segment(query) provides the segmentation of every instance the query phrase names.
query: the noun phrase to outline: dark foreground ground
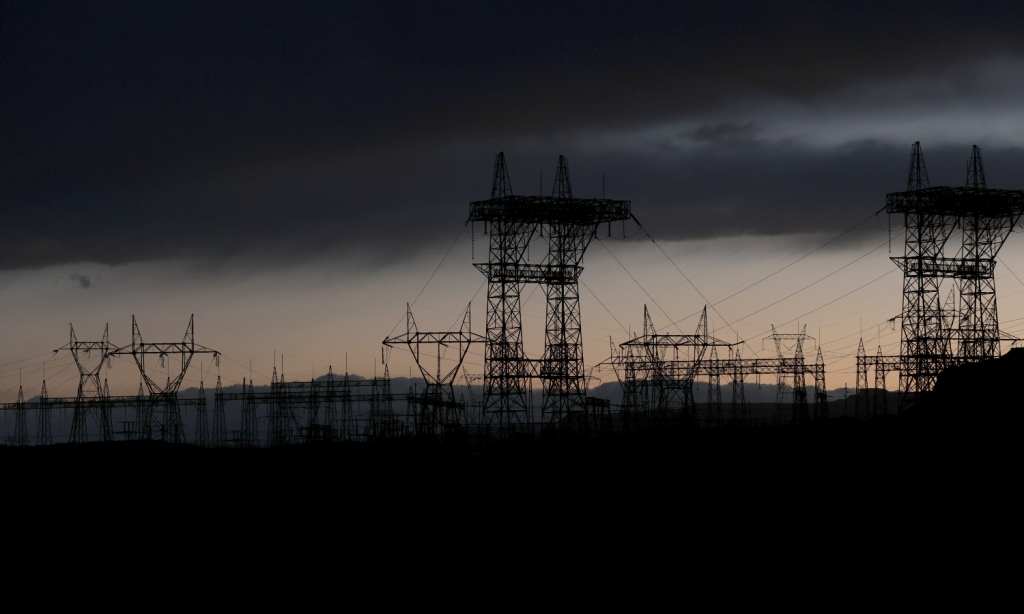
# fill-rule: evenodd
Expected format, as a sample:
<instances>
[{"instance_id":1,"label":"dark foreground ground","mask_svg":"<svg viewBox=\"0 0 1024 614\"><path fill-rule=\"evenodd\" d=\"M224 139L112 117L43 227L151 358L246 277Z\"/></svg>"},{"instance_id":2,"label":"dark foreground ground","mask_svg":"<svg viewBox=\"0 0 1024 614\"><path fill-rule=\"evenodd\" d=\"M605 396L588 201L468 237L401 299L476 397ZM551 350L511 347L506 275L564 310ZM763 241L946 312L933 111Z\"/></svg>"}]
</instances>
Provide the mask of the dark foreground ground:
<instances>
[{"instance_id":1,"label":"dark foreground ground","mask_svg":"<svg viewBox=\"0 0 1024 614\"><path fill-rule=\"evenodd\" d=\"M38 448L0 448L0 466L8 493L23 501L59 498L72 501L159 500L167 501L246 502L263 507L311 502L346 511L413 504L420 506L507 504L530 501L577 501L599 510L665 505L744 514L756 519L768 506L806 502L806 514L825 516L860 505L876 505L875 513L898 518L900 505L933 498L998 496L1000 483L1016 482L1019 454L1016 427L928 420L905 416L879 418L864 423L844 417L797 427L706 430L592 440L517 441L475 447L422 442L302 445L271 449L206 449L149 442L67 444Z\"/></svg>"},{"instance_id":2,"label":"dark foreground ground","mask_svg":"<svg viewBox=\"0 0 1024 614\"><path fill-rule=\"evenodd\" d=\"M1000 586L1013 586L1019 538L1020 404L1016 398L978 398L973 382L989 381L989 374L970 372L955 386L943 382L923 411L862 422L842 417L795 427L708 430L582 441L515 442L479 447L416 442L338 445L304 445L273 449L207 449L142 442L0 449L0 535L10 561L25 552L59 557L43 561L51 566L75 555L74 571L111 570L141 576L142 586L166 592L168 584L153 573L153 564L169 566L176 584L243 586L258 596L282 573L294 583L387 601L407 591L409 577L431 577L433 599L449 599L467 587L486 587L488 603L506 603L510 587L532 582L578 593L581 574L589 584L586 594L601 599L609 589L628 590L637 603L657 588L687 602L744 597L791 605L799 597L815 604L889 603L897 590L916 605L925 594L949 603L954 593L974 610ZM394 586L375 592L348 578L367 573ZM830 581L836 588L824 599L809 589ZM773 588L751 588L759 581Z\"/></svg>"},{"instance_id":3,"label":"dark foreground ground","mask_svg":"<svg viewBox=\"0 0 1024 614\"><path fill-rule=\"evenodd\" d=\"M127 571L154 559L204 583L244 574L257 591L268 573L288 573L297 586L313 577L326 587L348 572L387 579L425 574L459 586L508 574L568 579L586 575L596 596L607 586L737 595L735 579L768 581L789 601L792 585L822 580L875 584L887 590L893 577L908 591L918 585L905 580L927 569L956 574L982 560L990 580L1004 582L1007 571L990 552L1014 550L1020 466L1017 428L901 416L863 422L840 418L793 428L727 429L586 441L517 442L474 448L417 442L339 445L303 445L274 449L206 449L150 443L89 444L0 449L5 546L14 552L75 554L80 565L112 565ZM695 578L709 577L732 588L711 591Z\"/></svg>"}]
</instances>

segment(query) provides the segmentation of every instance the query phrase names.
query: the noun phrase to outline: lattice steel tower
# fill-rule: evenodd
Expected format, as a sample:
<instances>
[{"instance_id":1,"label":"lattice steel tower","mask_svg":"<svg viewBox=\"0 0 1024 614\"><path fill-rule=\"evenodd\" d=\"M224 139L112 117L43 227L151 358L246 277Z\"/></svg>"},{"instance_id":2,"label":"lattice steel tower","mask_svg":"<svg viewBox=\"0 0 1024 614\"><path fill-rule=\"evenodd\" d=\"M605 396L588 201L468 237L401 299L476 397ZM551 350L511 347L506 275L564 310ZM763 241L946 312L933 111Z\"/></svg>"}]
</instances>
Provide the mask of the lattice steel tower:
<instances>
[{"instance_id":1,"label":"lattice steel tower","mask_svg":"<svg viewBox=\"0 0 1024 614\"><path fill-rule=\"evenodd\" d=\"M952 365L999 356L1000 336L997 317L994 278L996 256L1024 209L1024 191L987 189L980 149L974 145L965 187L930 187L919 142L913 145L907 191L886 195L886 212L904 214L906 221L905 255L891 258L904 273L903 303L899 365L902 408L914 402L917 393L932 390L940 372ZM952 279L960 293L960 313L952 315L950 299L943 309L939 292L942 279ZM955 257L945 257L944 250L950 235L959 226L964 241ZM954 320L960 322L956 330L952 328Z\"/></svg>"},{"instance_id":2,"label":"lattice steel tower","mask_svg":"<svg viewBox=\"0 0 1024 614\"><path fill-rule=\"evenodd\" d=\"M109 357L115 348L109 341L108 326L105 327L101 341L78 341L72 325L70 329L70 342L54 351L68 350L73 358L79 373L79 380L69 442L84 442L88 440L87 418L90 413L94 413L99 426L100 436L103 441L109 441L111 437L111 419L104 397L101 373L104 366L109 366ZM94 362L86 364L88 358ZM96 357L91 356L95 351Z\"/></svg>"},{"instance_id":3,"label":"lattice steel tower","mask_svg":"<svg viewBox=\"0 0 1024 614\"><path fill-rule=\"evenodd\" d=\"M488 278L488 292L483 411L485 422L503 434L526 428L530 421L528 398L530 377L539 377L543 383L542 421L547 425L569 425L575 415L585 416L585 393L578 286L583 255L600 223L630 219L630 202L604 199L580 199L573 196L567 161L560 155L552 196L514 196L503 153L498 153L495 160L491 199L470 203L470 222L482 222L489 237L488 263L475 264ZM521 313L521 292L526 283L543 284L547 300L544 353L540 360L527 360L523 347ZM549 250L540 264L528 263L528 247L536 232L543 234L547 227Z\"/></svg>"}]
</instances>

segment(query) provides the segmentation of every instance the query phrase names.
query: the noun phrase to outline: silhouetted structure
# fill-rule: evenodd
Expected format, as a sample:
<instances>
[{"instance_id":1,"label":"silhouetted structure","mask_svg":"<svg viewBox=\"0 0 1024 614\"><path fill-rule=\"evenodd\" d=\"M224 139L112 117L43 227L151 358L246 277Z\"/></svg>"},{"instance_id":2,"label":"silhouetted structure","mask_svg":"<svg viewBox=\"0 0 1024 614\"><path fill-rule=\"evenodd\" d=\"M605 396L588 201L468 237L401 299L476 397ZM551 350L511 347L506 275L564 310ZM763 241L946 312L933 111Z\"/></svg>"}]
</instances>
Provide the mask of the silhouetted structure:
<instances>
[{"instance_id":1,"label":"silhouetted structure","mask_svg":"<svg viewBox=\"0 0 1024 614\"><path fill-rule=\"evenodd\" d=\"M1008 339L999 332L994 276L997 254L1024 210L1024 191L987 189L980 147L973 146L965 187L930 187L920 144L913 144L907 190L886 195L886 212L903 214L906 222L905 255L891 258L904 273L903 306L901 317L901 349L898 357L879 355L871 359L858 353L858 387L868 368L875 367L879 382L884 382L884 373L895 369L900 372L900 411L915 404L919 394L933 389L938 373L954 365L985 360L999 355L1001 340ZM957 228L961 231L962 241L954 257L944 255L948 240ZM943 279L951 279L953 284L944 306L941 302L940 292ZM956 311L954 291L959 294L960 306Z\"/></svg>"},{"instance_id":2,"label":"silhouetted structure","mask_svg":"<svg viewBox=\"0 0 1024 614\"><path fill-rule=\"evenodd\" d=\"M804 330L793 334L780 333L772 326L772 335L764 339L774 343L777 357L744 359L739 352L739 343L733 344L708 335L706 306L693 335L671 335L658 333L645 306L643 333L621 344L618 351L612 346L612 356L605 364L612 366L623 389L621 419L625 430L676 427L693 428L701 425L693 393L694 382L702 375L708 380L708 401L703 426L717 427L725 424L721 396L721 375L731 373L733 380L733 408L730 421L734 424L748 424L743 389L746 375L774 375L777 381L777 410L774 422L778 424L801 423L810 419L805 382L805 375L811 375L814 381L814 418L829 418L823 357L819 347L815 363L808 366L803 355L804 342L809 338ZM791 383L792 398L787 411L784 400L787 383ZM720 357L718 348L727 348L727 358Z\"/></svg>"},{"instance_id":3,"label":"silhouetted structure","mask_svg":"<svg viewBox=\"0 0 1024 614\"><path fill-rule=\"evenodd\" d=\"M471 317L469 305L463 313L461 326L458 331L440 332L419 332L410 307L407 303L407 330L405 334L385 339L382 344L389 347L400 345L407 346L426 384L423 392L410 391L407 398L410 413L414 416L414 433L421 436L441 436L466 429L469 422L465 400L456 400L453 385L472 343L486 343L486 338L471 331ZM436 370L429 369L423 360L430 354L423 355L420 347L425 345L434 346ZM455 350L452 366L441 366L448 347Z\"/></svg>"},{"instance_id":4,"label":"silhouetted structure","mask_svg":"<svg viewBox=\"0 0 1024 614\"><path fill-rule=\"evenodd\" d=\"M111 438L111 419L108 406L104 398L101 371L115 348L109 343L108 326L104 330L101 341L78 341L71 324L69 343L54 351L55 355L58 351L67 350L72 356L79 373L79 382L69 442L85 442L88 438L88 417L91 413L96 419L102 439L108 442ZM92 358L94 351L97 355L96 363L89 365L85 364L85 360Z\"/></svg>"},{"instance_id":5,"label":"silhouetted structure","mask_svg":"<svg viewBox=\"0 0 1024 614\"><path fill-rule=\"evenodd\" d=\"M483 410L483 418L502 437L516 431L528 431L531 418L529 404L529 378L539 377L543 384L542 422L544 426L563 428L587 421L578 287L583 255L600 223L631 219L630 202L622 200L582 199L573 196L567 160L561 155L551 196L518 196L513 194L504 154L498 153L495 160L491 199L471 203L469 221L482 222L489 239L488 262L475 265L487 277L488 291ZM544 355L539 359L528 359L523 348L521 313L521 293L526 283L542 284L547 298L547 311ZM528 247L535 234L543 235L547 230L548 252L539 264L528 263Z\"/></svg>"},{"instance_id":6,"label":"silhouetted structure","mask_svg":"<svg viewBox=\"0 0 1024 614\"><path fill-rule=\"evenodd\" d=\"M149 395L140 408L138 423L135 425L138 438L151 439L153 435L152 430L154 417L160 409L158 426L161 440L177 443L184 443L184 431L179 404L178 391L194 355L198 353L209 353L214 355L215 361L219 361L219 355L216 351L194 343L194 317L190 317L182 342L145 343L134 316L132 315L132 341L131 345L109 350L107 356L130 355L134 358ZM180 356L181 361L180 372L173 381L168 374L166 384L160 385L148 374L146 366L146 357L150 356L158 358L160 367L164 367L167 357L172 355Z\"/></svg>"}]
</instances>

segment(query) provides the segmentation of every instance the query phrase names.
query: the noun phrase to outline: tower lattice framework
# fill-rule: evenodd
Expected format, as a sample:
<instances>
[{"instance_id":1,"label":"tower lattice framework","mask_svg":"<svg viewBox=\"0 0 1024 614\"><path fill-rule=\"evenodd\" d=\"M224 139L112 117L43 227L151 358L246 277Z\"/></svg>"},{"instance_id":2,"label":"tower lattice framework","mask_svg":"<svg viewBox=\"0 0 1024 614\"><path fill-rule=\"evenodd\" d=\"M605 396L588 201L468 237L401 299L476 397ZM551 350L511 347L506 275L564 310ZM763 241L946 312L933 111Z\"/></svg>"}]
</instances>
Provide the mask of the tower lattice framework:
<instances>
[{"instance_id":1,"label":"tower lattice framework","mask_svg":"<svg viewBox=\"0 0 1024 614\"><path fill-rule=\"evenodd\" d=\"M974 145L968 167L965 187L930 187L921 147L918 142L913 144L907 190L886 195L886 212L904 214L906 226L905 255L891 258L904 273L900 355L897 363L900 374L901 410L915 402L918 394L932 390L940 372L951 366L993 358L1000 354L1000 342L1004 337L999 330L994 276L997 254L1024 210L1024 191L988 189L980 149ZM894 358L879 355L871 359L858 357L858 373L870 365L885 370L895 363ZM955 308L954 297L951 293L943 307L940 292L943 279L950 279L960 299L959 309ZM945 251L949 238L959 228L963 240L955 257L946 257Z\"/></svg>"},{"instance_id":2,"label":"tower lattice framework","mask_svg":"<svg viewBox=\"0 0 1024 614\"><path fill-rule=\"evenodd\" d=\"M561 155L551 197L513 195L504 153L498 153L495 160L491 199L470 203L470 221L483 223L489 238L488 262L475 265L487 277L488 293L485 359L483 421L502 435L530 428L530 378L540 378L543 385L542 423L549 426L570 426L578 418L586 422L585 378L583 369L579 283L583 255L600 223L623 220L631 218L629 201L601 199L581 199L573 197L567 160ZM542 284L547 298L544 353L540 359L528 359L524 349L522 331L521 294L525 284ZM536 233L543 235L546 228L549 248L543 261L535 265L528 261L528 248Z\"/></svg>"},{"instance_id":3,"label":"tower lattice framework","mask_svg":"<svg viewBox=\"0 0 1024 614\"><path fill-rule=\"evenodd\" d=\"M73 415L69 442L88 442L88 416L93 413L98 424L100 438L104 441L111 441L111 418L108 405L105 400L103 381L101 374L104 366L109 364L109 359L115 348L109 341L109 326L105 327L101 341L78 341L72 324L69 343L55 351L68 350L71 354L79 373L79 381ZM87 358L96 361L87 365Z\"/></svg>"}]
</instances>

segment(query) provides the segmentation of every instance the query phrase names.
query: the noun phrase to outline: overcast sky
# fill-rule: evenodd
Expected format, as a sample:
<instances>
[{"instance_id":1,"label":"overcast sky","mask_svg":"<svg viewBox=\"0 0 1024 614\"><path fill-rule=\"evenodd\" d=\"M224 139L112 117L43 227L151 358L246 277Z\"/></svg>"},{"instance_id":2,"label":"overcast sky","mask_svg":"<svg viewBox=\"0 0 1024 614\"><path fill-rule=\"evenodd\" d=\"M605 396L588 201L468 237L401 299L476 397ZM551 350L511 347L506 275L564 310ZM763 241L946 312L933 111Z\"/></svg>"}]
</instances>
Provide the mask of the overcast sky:
<instances>
[{"instance_id":1,"label":"overcast sky","mask_svg":"<svg viewBox=\"0 0 1024 614\"><path fill-rule=\"evenodd\" d=\"M645 236L594 244L588 252L584 309L588 363L606 358L609 334L619 342L641 322L643 304L655 302L664 326L785 266L880 209L885 193L905 188L910 143L921 140L933 184L962 184L972 143L983 147L989 187L1024 188L1024 4L1013 2L552 3L245 3L175 2L0 3L0 363L0 399L8 400L19 375L35 390L42 378L42 353L63 343L69 321L80 327L79 338L96 337L108 320L120 344L130 341L130 314L150 323L151 337L179 337L190 314L197 313L197 339L232 358L220 368L232 380L268 372L274 352L285 351L307 372L320 372L348 351L354 372L372 376L380 344L455 240L455 246L417 303L429 328L446 328L483 281L471 265L473 245L463 230L469 201L488 197L494 153L507 153L515 193L550 191L558 154L568 155L577 196L607 196L632 200L634 212L699 289L689 286ZM712 310L729 335L751 336L827 303L894 269L885 246L809 289L770 305L887 242L889 221L882 216ZM821 329L837 373L850 369L846 336L899 313L900 279L896 272L800 320ZM1001 314L1014 310L1019 281L1000 271ZM130 389L139 382L127 364L116 378ZM527 321L529 349L539 353L541 334L531 330ZM482 333L483 302L475 295L476 328ZM395 357L394 369L408 370L408 359ZM1014 266L1012 236L1004 264ZM47 369L68 367L59 354Z\"/></svg>"}]
</instances>

